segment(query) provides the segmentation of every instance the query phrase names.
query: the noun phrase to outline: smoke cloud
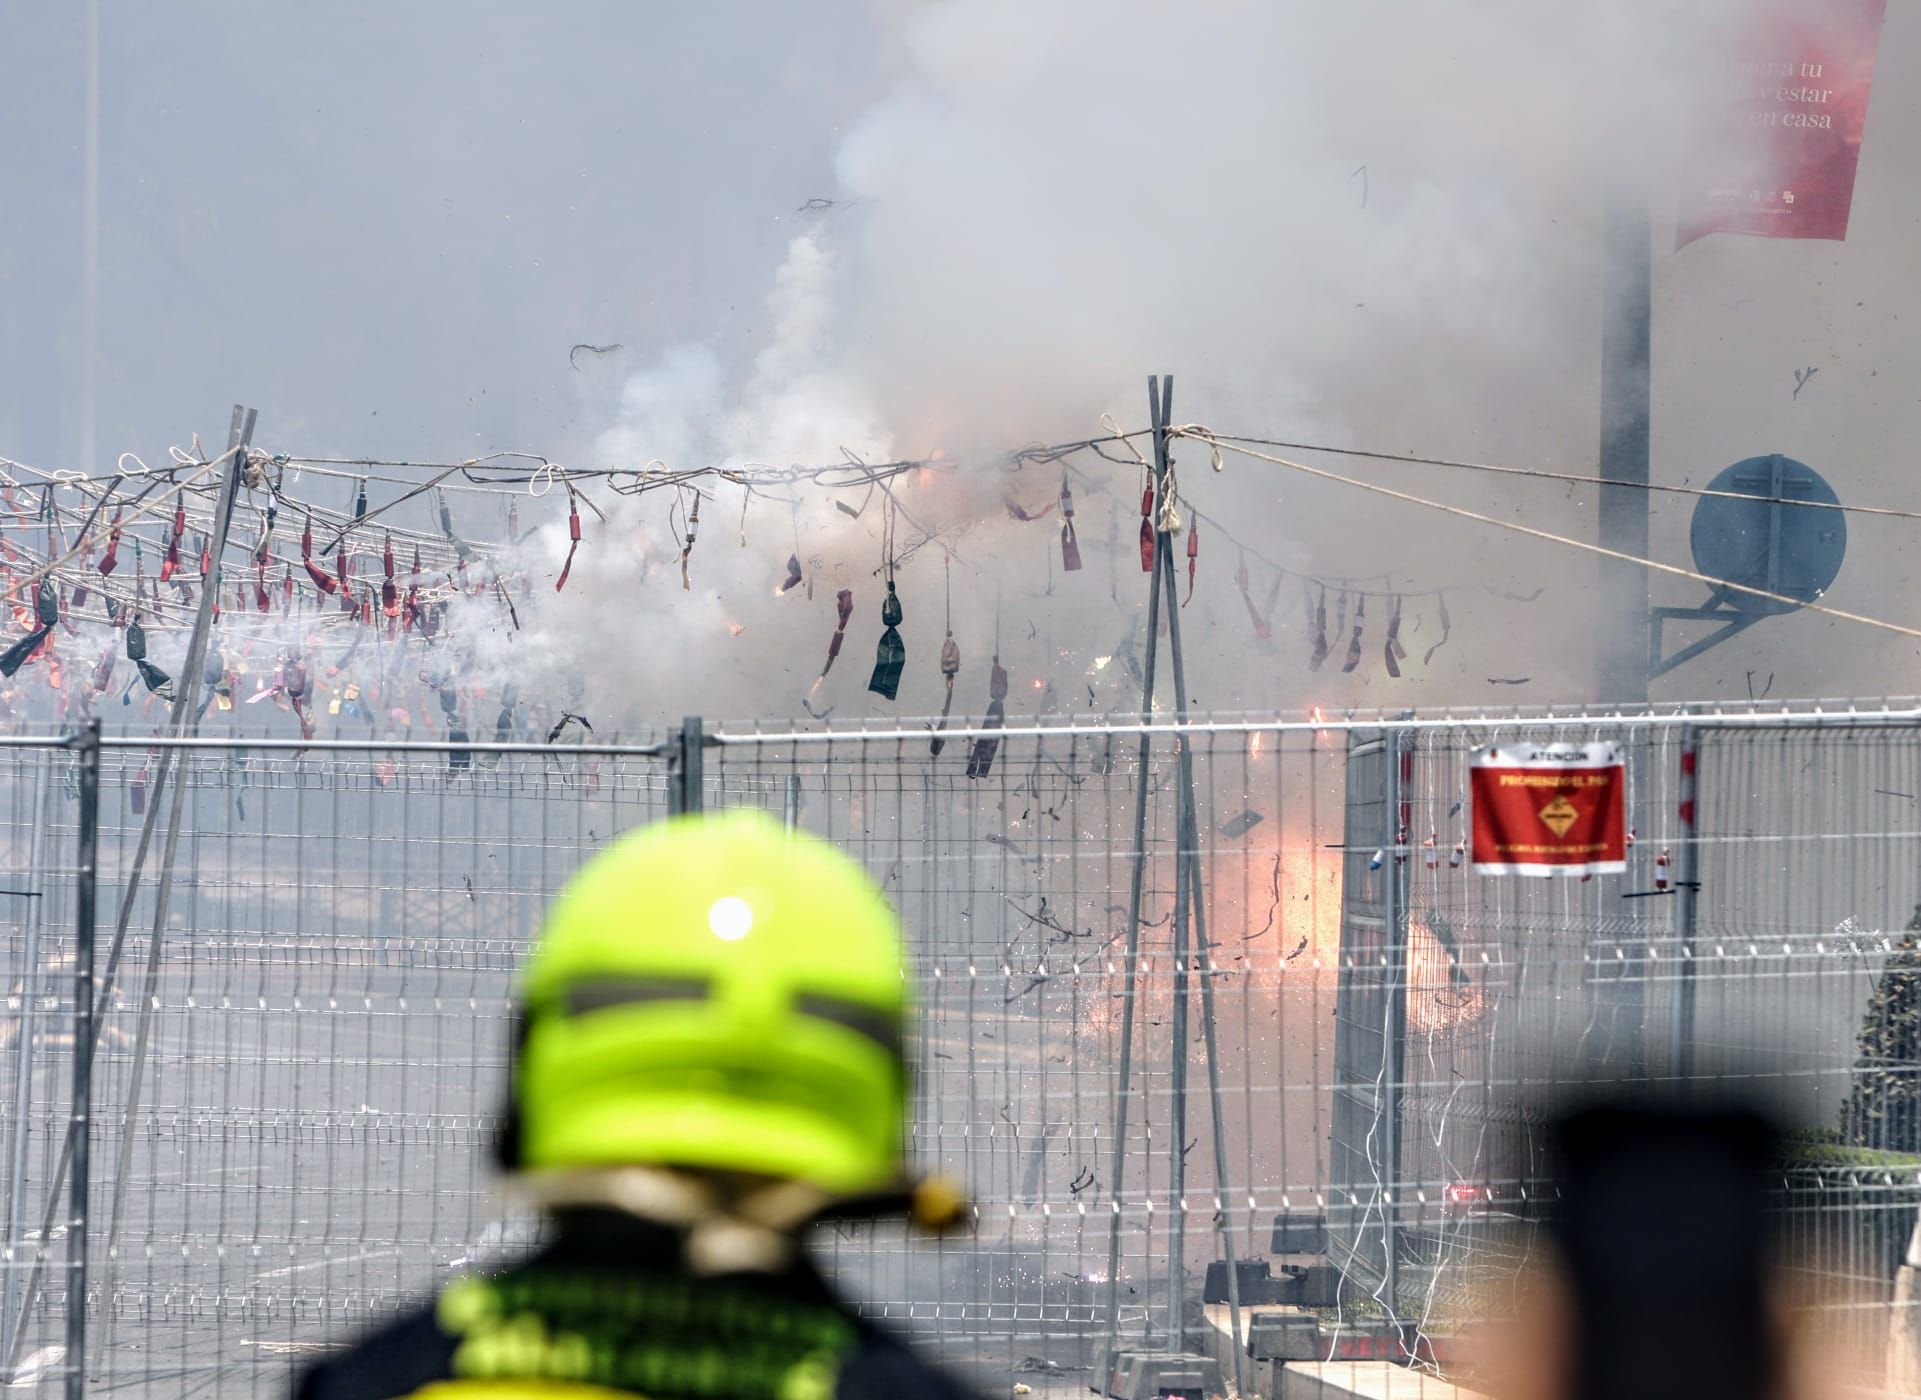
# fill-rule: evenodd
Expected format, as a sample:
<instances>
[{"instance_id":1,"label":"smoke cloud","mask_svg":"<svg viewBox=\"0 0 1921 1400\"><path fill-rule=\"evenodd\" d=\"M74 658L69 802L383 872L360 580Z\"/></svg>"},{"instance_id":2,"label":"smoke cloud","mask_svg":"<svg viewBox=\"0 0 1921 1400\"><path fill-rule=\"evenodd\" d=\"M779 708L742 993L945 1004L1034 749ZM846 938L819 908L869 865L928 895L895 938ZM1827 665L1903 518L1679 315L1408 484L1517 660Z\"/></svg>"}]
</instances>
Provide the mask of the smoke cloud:
<instances>
[{"instance_id":1,"label":"smoke cloud","mask_svg":"<svg viewBox=\"0 0 1921 1400\"><path fill-rule=\"evenodd\" d=\"M564 593L543 587L511 664L554 683L573 677L609 712L797 717L833 631L836 590L856 593L846 649L812 703L848 718L939 709L938 649L949 622L965 658L956 710L980 710L991 654L1016 672L1012 712L1124 710L1139 701L1125 661L1146 592L1135 549L1140 471L1082 456L1072 486L1085 571L1062 572L1057 517L1020 522L1058 496L1060 467L1004 468L1008 449L1146 423L1139 385L1150 371L1176 373L1175 418L1232 432L1593 474L1598 430L1602 215L1613 190L1644 194L1655 212L1655 480L1696 486L1739 456L1784 450L1812 461L1851 503L1902 504L1904 483L1887 454L1915 410L1880 374L1908 353L1895 331L1910 279L1884 276L1909 256L1898 215L1910 189L1914 23L1891 16L1848 244L1799 245L1717 237L1670 255L1675 172L1697 95L1722 72L1749 5L1445 5L1035 7L986 0L883 10L893 80L838 146L834 202L793 238L764 295L767 331L751 362L729 363L705 344L671 348L624 380L608 369L589 392L602 423L581 465L741 466L941 456L956 467L902 479L894 528L909 666L897 706L863 690L880 626L885 498L708 484L684 591L678 559L692 493L606 497ZM1591 692L1595 612L1592 557L1232 455L1218 476L1191 443L1177 450L1183 494L1202 514L1194 596L1182 619L1196 705L1219 709L1573 700ZM1743 697L1754 670L1780 695L1888 689L1886 636L1803 614L1759 627L1676 676L1668 694ZM1588 487L1317 457L1329 469L1584 540L1595 535ZM1898 613L1883 529L1865 527L1831 600L1872 614ZM1360 666L1309 668L1316 606L1347 622L1368 589ZM1654 502L1655 557L1687 566L1688 498ZM1396 592L1404 596L1404 678L1385 674L1384 627ZM562 501L534 544L550 577L567 549ZM790 551L804 561L807 587L775 596ZM1790 398L1790 370L1819 364L1819 392ZM1660 580L1656 601L1698 604L1696 586Z\"/></svg>"}]
</instances>

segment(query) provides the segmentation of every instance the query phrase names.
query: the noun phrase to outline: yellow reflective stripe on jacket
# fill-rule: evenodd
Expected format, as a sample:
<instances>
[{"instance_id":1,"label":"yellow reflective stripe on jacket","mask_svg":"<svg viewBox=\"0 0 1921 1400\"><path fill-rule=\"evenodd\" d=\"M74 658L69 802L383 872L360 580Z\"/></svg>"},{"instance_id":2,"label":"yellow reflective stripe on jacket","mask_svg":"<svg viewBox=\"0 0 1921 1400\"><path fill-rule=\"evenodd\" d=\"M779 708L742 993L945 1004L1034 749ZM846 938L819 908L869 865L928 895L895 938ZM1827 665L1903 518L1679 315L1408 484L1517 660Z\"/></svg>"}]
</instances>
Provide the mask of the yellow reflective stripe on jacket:
<instances>
[{"instance_id":1,"label":"yellow reflective stripe on jacket","mask_svg":"<svg viewBox=\"0 0 1921 1400\"><path fill-rule=\"evenodd\" d=\"M530 1379L459 1379L434 1382L409 1394L404 1400L647 1400L636 1392L615 1390L583 1383Z\"/></svg>"}]
</instances>

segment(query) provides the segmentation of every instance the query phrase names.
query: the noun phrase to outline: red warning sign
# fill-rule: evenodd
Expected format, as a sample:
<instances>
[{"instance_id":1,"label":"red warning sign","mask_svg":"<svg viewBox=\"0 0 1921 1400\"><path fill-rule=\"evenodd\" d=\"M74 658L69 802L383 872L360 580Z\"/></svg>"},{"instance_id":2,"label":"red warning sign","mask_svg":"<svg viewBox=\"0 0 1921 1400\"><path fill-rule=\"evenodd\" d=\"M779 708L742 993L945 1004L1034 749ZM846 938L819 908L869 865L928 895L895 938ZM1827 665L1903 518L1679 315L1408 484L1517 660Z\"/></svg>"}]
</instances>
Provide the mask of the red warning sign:
<instances>
[{"instance_id":1,"label":"red warning sign","mask_svg":"<svg viewBox=\"0 0 1921 1400\"><path fill-rule=\"evenodd\" d=\"M1479 873L1545 876L1623 873L1626 865L1626 778L1621 746L1605 742L1589 744L1524 744L1492 746L1476 751L1471 761L1471 864Z\"/></svg>"}]
</instances>

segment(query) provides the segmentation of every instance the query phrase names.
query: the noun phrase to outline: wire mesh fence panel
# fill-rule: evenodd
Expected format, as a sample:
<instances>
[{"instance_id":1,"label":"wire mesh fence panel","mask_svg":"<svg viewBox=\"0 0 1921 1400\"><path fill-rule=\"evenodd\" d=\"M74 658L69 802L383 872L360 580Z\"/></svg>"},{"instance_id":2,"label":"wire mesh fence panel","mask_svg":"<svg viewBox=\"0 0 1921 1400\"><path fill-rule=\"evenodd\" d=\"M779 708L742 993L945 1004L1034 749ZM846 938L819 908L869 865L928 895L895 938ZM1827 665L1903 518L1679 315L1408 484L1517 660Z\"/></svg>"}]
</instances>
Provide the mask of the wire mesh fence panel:
<instances>
[{"instance_id":1,"label":"wire mesh fence panel","mask_svg":"<svg viewBox=\"0 0 1921 1400\"><path fill-rule=\"evenodd\" d=\"M710 802L771 809L858 855L903 912L918 1004L913 1149L919 1167L964 1181L974 1206L970 1239L944 1243L854 1230L821 1241L828 1267L868 1313L902 1322L985 1382L1093 1372L1116 1330L1123 1345L1200 1326L1189 1312L1204 1264L1222 1255L1221 1221L1232 1224L1236 1253L1265 1249L1269 1208L1317 1207L1327 1181L1325 1095L1341 860L1315 833L1339 818L1343 753L1339 736L1254 731L1190 739L1207 950L1190 946L1184 975L1174 955L1179 751L1163 733L1144 758L1137 733L1064 730L1040 735L864 740L859 735L740 740L709 759ZM1217 1062L1210 1076L1198 1006L1202 979L1213 983ZM1133 1036L1124 1126L1121 1073L1131 982ZM1183 1030L1175 990L1185 980L1191 1004ZM1225 1150L1217 1162L1211 1136L1217 1107Z\"/></svg>"},{"instance_id":2,"label":"wire mesh fence panel","mask_svg":"<svg viewBox=\"0 0 1921 1400\"><path fill-rule=\"evenodd\" d=\"M121 953L95 1061L94 1316L89 1365L97 1387L153 1393L279 1393L292 1365L360 1333L526 1233L497 1200L489 1150L504 1102L513 974L549 899L585 857L618 833L666 811L666 772L653 759L503 754L264 753L239 748L182 755L178 844L169 840L174 792L154 792L163 758L134 751L106 756L100 943Z\"/></svg>"},{"instance_id":3,"label":"wire mesh fence panel","mask_svg":"<svg viewBox=\"0 0 1921 1400\"><path fill-rule=\"evenodd\" d=\"M1629 846L1625 874L1550 880L1482 878L1466 850L1469 757L1484 744L1584 740L1583 725L1465 726L1402 732L1398 811L1388 805L1386 767L1368 768L1380 736L1356 735L1346 827L1350 880L1372 879L1349 903L1343 935L1343 1000L1367 1013L1343 1024L1335 1103L1400 1087L1399 1112L1354 1113L1336 1123L1333 1230L1355 1295L1440 1329L1494 1305L1511 1286L1540 1206L1544 1113L1560 1094L1602 1081L1645 1078L1657 1089L1684 1076L1699 1090L1762 1102L1792 1134L1778 1205L1795 1288L1840 1364L1866 1378L1880 1374L1895 1276L1921 1201L1921 1124L1910 1107L1921 1062L1921 992L1910 925L1921 927L1921 827L1911 815L1921 783L1921 735L1911 726L1844 721L1820 724L1666 724L1609 731L1627 750Z\"/></svg>"},{"instance_id":4,"label":"wire mesh fence panel","mask_svg":"<svg viewBox=\"0 0 1921 1400\"><path fill-rule=\"evenodd\" d=\"M1317 1249L1276 1238L1277 1218L1327 1221L1326 1255L1345 1277L1322 1311L1344 1326L1391 1318L1438 1337L1498 1302L1523 1263L1541 1175L1540 1110L1560 1087L1616 1072L1762 1092L1797 1132L1779 1198L1798 1282L1851 1373L1878 1371L1894 1278L1921 1198L1921 918L1921 742L1911 725L1695 720L1604 727L1626 753L1630 847L1625 874L1542 880L1489 878L1470 857L1469 762L1488 742L1583 740L1602 730L1568 719L1408 723L1408 729L1222 723L1174 736L1097 727L907 734L709 735L700 778L705 807L755 806L828 839L866 865L901 911L918 1014L910 1051L913 1164L959 1179L973 1203L965 1231L939 1238L876 1225L823 1230L816 1253L863 1312L917 1334L983 1383L1087 1384L1112 1345L1196 1345L1220 1319L1201 1310L1203 1271L1225 1257L1306 1266ZM172 753L116 745L104 755L87 1369L96 1390L278 1394L295 1366L418 1301L449 1276L526 1245L533 1226L503 1203L489 1153L502 1109L515 971L551 897L586 857L620 832L667 814L679 776L663 755L264 748L237 742ZM17 1376L46 1383L61 1374L68 1277L57 1232L72 1053L73 759L59 750L0 747L0 834L9 998L0 1021L0 1074L7 1075L5 1328Z\"/></svg>"},{"instance_id":5,"label":"wire mesh fence panel","mask_svg":"<svg viewBox=\"0 0 1921 1400\"><path fill-rule=\"evenodd\" d=\"M0 1075L4 1075L5 1122L0 1125L0 1192L4 1193L4 1250L0 1255L0 1365L11 1385L55 1384L65 1373L65 1311L69 1288L65 1199L55 1178L56 1165L69 1131L72 1083L74 959L71 933L78 792L73 758L61 749L0 744L0 929L5 929L0 975L6 998L0 1010Z\"/></svg>"}]
</instances>

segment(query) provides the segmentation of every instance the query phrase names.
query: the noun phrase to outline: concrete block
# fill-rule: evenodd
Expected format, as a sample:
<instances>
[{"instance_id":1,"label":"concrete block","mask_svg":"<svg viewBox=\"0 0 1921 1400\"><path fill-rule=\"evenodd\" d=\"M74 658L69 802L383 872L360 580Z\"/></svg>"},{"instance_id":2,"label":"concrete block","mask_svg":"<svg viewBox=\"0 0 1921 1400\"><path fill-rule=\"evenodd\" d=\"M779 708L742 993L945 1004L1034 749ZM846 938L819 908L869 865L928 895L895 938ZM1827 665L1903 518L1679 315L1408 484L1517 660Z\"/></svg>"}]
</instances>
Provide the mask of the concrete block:
<instances>
[{"instance_id":1,"label":"concrete block","mask_svg":"<svg viewBox=\"0 0 1921 1400\"><path fill-rule=\"evenodd\" d=\"M1285 1212L1276 1216L1273 1225L1270 1252L1279 1255L1323 1255L1326 1251L1326 1234L1324 1217L1315 1212Z\"/></svg>"},{"instance_id":2,"label":"concrete block","mask_svg":"<svg viewBox=\"0 0 1921 1400\"><path fill-rule=\"evenodd\" d=\"M1118 1351L1114 1356L1104 1393L1115 1400L1159 1400L1163 1397L1177 1397L1181 1400L1210 1400L1224 1392L1219 1364L1211 1357L1170 1352Z\"/></svg>"}]
</instances>

